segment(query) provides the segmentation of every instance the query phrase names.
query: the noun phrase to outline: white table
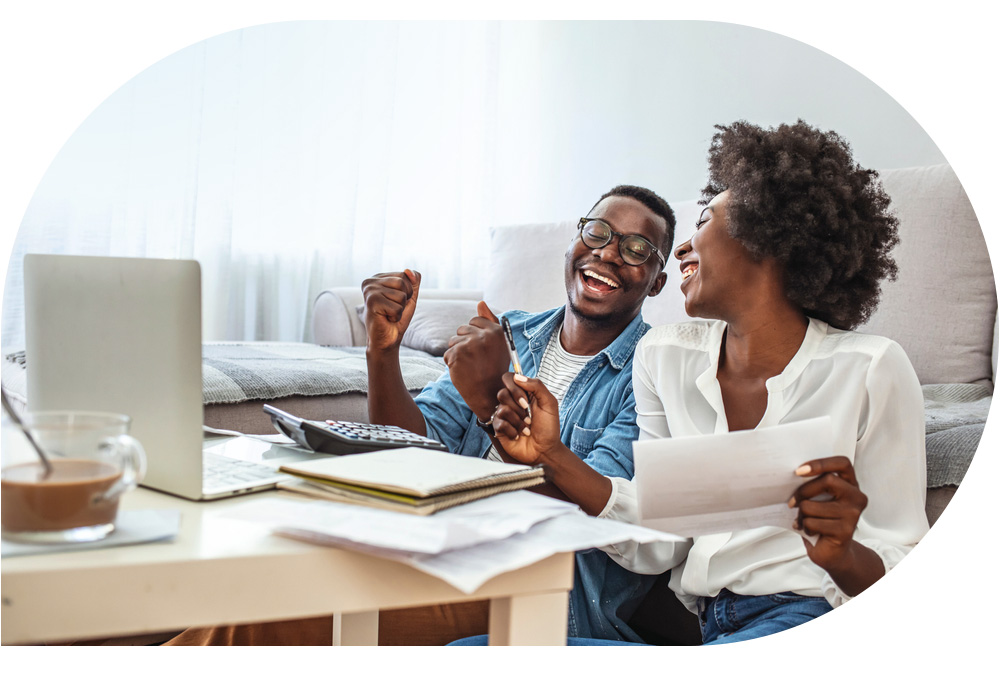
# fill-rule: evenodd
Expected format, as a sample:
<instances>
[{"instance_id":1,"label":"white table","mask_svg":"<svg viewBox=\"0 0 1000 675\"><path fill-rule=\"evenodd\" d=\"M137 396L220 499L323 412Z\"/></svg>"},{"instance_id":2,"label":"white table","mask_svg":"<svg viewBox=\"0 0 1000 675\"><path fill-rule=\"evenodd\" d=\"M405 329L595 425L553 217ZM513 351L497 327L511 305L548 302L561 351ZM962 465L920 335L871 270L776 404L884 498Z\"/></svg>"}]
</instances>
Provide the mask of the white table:
<instances>
[{"instance_id":1,"label":"white table","mask_svg":"<svg viewBox=\"0 0 1000 675\"><path fill-rule=\"evenodd\" d=\"M2 575L2 644L53 642L161 632L195 626L244 623L334 614L333 644L377 645L378 610L482 599L490 599L489 627L491 644L566 644L568 592L573 582L573 553L563 553L492 579L473 594L465 594L445 582L403 564L360 553L303 543L269 534L256 525L219 516L233 500L203 503L189 501L142 488L124 497L122 509L180 509L182 516L180 532L173 541L102 549L4 558L0 564ZM259 499L276 493L266 492L232 499Z\"/></svg>"}]
</instances>

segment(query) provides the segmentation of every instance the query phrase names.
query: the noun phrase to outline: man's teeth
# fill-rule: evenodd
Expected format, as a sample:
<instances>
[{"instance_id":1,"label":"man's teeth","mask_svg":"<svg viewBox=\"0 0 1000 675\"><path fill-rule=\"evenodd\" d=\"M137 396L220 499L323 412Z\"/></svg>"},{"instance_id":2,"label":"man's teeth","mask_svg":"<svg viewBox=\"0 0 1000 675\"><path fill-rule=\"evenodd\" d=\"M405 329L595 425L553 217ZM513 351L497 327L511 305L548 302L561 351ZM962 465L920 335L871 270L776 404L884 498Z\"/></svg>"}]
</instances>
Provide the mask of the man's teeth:
<instances>
[{"instance_id":1,"label":"man's teeth","mask_svg":"<svg viewBox=\"0 0 1000 675\"><path fill-rule=\"evenodd\" d=\"M584 270L583 274L596 279L614 288L619 288L619 284L611 279L607 278L589 270Z\"/></svg>"},{"instance_id":2,"label":"man's teeth","mask_svg":"<svg viewBox=\"0 0 1000 675\"><path fill-rule=\"evenodd\" d=\"M697 270L697 265L691 265L686 268L682 273L682 280L691 277Z\"/></svg>"}]
</instances>

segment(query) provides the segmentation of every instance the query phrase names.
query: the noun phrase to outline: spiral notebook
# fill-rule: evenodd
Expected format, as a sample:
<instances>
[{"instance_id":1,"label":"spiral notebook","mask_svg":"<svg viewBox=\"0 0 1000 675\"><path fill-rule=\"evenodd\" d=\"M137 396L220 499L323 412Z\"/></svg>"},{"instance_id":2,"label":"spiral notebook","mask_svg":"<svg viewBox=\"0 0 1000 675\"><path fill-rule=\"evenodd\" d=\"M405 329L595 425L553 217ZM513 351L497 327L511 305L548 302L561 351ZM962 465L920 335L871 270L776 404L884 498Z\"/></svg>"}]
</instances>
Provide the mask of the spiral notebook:
<instances>
[{"instance_id":1,"label":"spiral notebook","mask_svg":"<svg viewBox=\"0 0 1000 675\"><path fill-rule=\"evenodd\" d=\"M534 486L544 482L544 468L501 463L479 458L457 455L441 451L407 447L352 455L332 457L281 467L281 471L300 479L279 484L279 488L332 500L423 515L500 493Z\"/></svg>"}]
</instances>

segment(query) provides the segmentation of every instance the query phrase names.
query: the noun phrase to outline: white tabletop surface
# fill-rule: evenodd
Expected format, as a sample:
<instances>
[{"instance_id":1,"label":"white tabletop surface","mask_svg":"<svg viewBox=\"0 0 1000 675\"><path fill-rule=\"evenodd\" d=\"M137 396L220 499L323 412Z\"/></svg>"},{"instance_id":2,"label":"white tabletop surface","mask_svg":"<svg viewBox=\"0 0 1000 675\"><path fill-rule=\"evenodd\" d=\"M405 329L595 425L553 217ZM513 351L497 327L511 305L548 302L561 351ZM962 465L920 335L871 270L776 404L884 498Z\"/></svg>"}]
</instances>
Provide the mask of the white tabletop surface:
<instances>
[{"instance_id":1,"label":"white tabletop surface","mask_svg":"<svg viewBox=\"0 0 1000 675\"><path fill-rule=\"evenodd\" d=\"M400 563L357 552L313 545L273 535L260 525L224 517L227 510L237 503L276 495L273 491L210 502L194 502L141 488L123 498L121 509L178 509L181 515L180 530L175 540L84 551L10 557L2 559L2 643L32 643L146 633L200 626L334 614L344 629L344 643L375 644L378 609L491 598L491 634L498 642L556 644L565 639L566 603L573 576L573 555L567 552L492 579L473 594L464 594L445 582ZM15 429L3 424L4 456L12 455L18 442Z\"/></svg>"}]
</instances>

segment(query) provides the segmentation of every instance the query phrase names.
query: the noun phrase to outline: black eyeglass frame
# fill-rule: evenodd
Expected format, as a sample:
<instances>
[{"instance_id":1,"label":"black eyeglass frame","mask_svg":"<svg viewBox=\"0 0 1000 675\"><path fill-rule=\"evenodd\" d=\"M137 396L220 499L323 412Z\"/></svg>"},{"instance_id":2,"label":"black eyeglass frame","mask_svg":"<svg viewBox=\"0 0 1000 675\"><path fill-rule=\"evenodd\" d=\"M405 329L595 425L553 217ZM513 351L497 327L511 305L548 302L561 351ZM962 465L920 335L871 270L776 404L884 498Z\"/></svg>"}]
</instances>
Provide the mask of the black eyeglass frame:
<instances>
[{"instance_id":1,"label":"black eyeglass frame","mask_svg":"<svg viewBox=\"0 0 1000 675\"><path fill-rule=\"evenodd\" d=\"M600 218L591 218L581 217L578 226L578 232L582 241L583 229L589 222L597 222L601 223L607 227L610 233L609 239L602 245L590 248L597 249L603 248L612 242L616 236L619 238L619 254L625 263L634 266L640 266L648 262L650 256L641 262L633 263L628 261L623 250L625 240L628 238L636 238L644 242L658 258L660 262L660 269L664 268L666 264L666 259L662 252L647 239L641 235L635 234L626 235L615 231L611 224Z\"/></svg>"}]
</instances>

